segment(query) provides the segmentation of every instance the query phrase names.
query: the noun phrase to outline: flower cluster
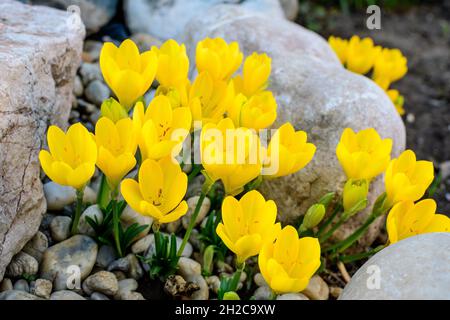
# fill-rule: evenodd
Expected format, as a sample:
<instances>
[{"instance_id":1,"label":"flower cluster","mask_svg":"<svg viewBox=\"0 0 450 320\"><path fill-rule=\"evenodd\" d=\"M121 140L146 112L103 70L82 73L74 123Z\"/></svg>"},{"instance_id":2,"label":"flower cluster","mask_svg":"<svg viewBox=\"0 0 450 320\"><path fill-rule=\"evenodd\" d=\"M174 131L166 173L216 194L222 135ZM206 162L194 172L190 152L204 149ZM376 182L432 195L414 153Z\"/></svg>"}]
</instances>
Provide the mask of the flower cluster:
<instances>
[{"instance_id":1,"label":"flower cluster","mask_svg":"<svg viewBox=\"0 0 450 320\"><path fill-rule=\"evenodd\" d=\"M337 55L342 64L349 70L363 75L369 73L373 69L371 77L387 94L395 106L399 114L403 115L405 112L403 108L404 103L404 99L396 89L389 89L391 83L399 80L405 76L408 70L406 58L399 49L392 49L376 46L371 38L367 38L361 39L357 36L353 36L350 40L342 39L338 37L331 36L328 41L330 45Z\"/></svg>"}]
</instances>

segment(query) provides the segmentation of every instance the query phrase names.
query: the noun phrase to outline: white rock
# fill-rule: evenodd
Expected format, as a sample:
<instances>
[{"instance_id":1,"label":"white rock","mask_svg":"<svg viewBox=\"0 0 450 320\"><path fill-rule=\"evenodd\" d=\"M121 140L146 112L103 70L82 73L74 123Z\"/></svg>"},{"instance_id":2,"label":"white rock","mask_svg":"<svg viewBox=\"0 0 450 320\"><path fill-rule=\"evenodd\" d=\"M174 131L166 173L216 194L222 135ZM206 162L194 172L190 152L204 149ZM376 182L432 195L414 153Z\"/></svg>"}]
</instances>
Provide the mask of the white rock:
<instances>
[{"instance_id":1,"label":"white rock","mask_svg":"<svg viewBox=\"0 0 450 320\"><path fill-rule=\"evenodd\" d=\"M327 284L320 276L316 275L315 274L310 280L307 287L302 293L312 300L328 300L329 296L329 288Z\"/></svg>"},{"instance_id":2,"label":"white rock","mask_svg":"<svg viewBox=\"0 0 450 320\"><path fill-rule=\"evenodd\" d=\"M253 279L256 285L260 287L267 286L268 286L268 285L261 273L257 273L255 274Z\"/></svg>"},{"instance_id":3,"label":"white rock","mask_svg":"<svg viewBox=\"0 0 450 320\"><path fill-rule=\"evenodd\" d=\"M114 295L114 299L119 300L126 300L122 298L124 297L130 292L135 291L138 287L138 282L134 279L123 279L118 282L118 290L115 296Z\"/></svg>"},{"instance_id":4,"label":"white rock","mask_svg":"<svg viewBox=\"0 0 450 320\"><path fill-rule=\"evenodd\" d=\"M278 296L277 299L278 300L309 300L309 298L303 294L301 293L286 293L288 294L283 294Z\"/></svg>"},{"instance_id":5,"label":"white rock","mask_svg":"<svg viewBox=\"0 0 450 320\"><path fill-rule=\"evenodd\" d=\"M30 241L24 246L23 251L24 252L30 255L36 259L39 263L42 259L42 256L45 251L48 247L48 239L46 235L40 231L38 231Z\"/></svg>"},{"instance_id":6,"label":"white rock","mask_svg":"<svg viewBox=\"0 0 450 320\"><path fill-rule=\"evenodd\" d=\"M178 273L187 281L189 280L185 279L189 276L196 275L200 275L201 273L201 264L196 261L189 258L184 257L180 257L179 261L178 262Z\"/></svg>"},{"instance_id":7,"label":"white rock","mask_svg":"<svg viewBox=\"0 0 450 320\"><path fill-rule=\"evenodd\" d=\"M2 280L4 271L12 257L19 252L37 231L43 214L46 209L40 178L40 166L37 155L44 144L48 124L54 124L65 128L70 111L73 82L80 60L84 30L83 24L67 12L44 7L32 7L12 0L1 0L0 5L0 19L1 23L0 40L0 73L2 77L0 84L0 168L1 175L0 192L0 277Z\"/></svg>"},{"instance_id":8,"label":"white rock","mask_svg":"<svg viewBox=\"0 0 450 320\"><path fill-rule=\"evenodd\" d=\"M191 275L183 276L183 277L187 282L191 282L196 284L199 286L199 290L193 292L191 296L190 295L190 300L208 300L209 296L209 288L207 283L205 279L199 274L189 274Z\"/></svg>"},{"instance_id":9,"label":"white rock","mask_svg":"<svg viewBox=\"0 0 450 320\"><path fill-rule=\"evenodd\" d=\"M120 300L146 300L141 293L137 292L127 292L123 294L121 298L123 298Z\"/></svg>"},{"instance_id":10,"label":"white rock","mask_svg":"<svg viewBox=\"0 0 450 320\"><path fill-rule=\"evenodd\" d=\"M127 24L133 33L139 33L137 32L147 33L164 40L171 38L178 39L180 35L189 21L203 15L209 9L218 4L225 3L239 3L239 0L211 0L207 1L201 0L189 0L191 1L179 0L168 1L162 0L126 0L124 4L124 8ZM241 2L241 6L255 12L266 14L273 19L284 19L284 13L278 0L247 0Z\"/></svg>"},{"instance_id":11,"label":"white rock","mask_svg":"<svg viewBox=\"0 0 450 320\"><path fill-rule=\"evenodd\" d=\"M221 282L219 277L214 275L212 276L210 276L205 279L211 291L212 291L215 293L217 293L219 291L220 285Z\"/></svg>"},{"instance_id":12,"label":"white rock","mask_svg":"<svg viewBox=\"0 0 450 320\"><path fill-rule=\"evenodd\" d=\"M50 229L53 240L60 242L67 239L70 235L72 220L70 217L64 216L57 216L51 221L50 225Z\"/></svg>"},{"instance_id":13,"label":"white rock","mask_svg":"<svg viewBox=\"0 0 450 320\"><path fill-rule=\"evenodd\" d=\"M86 300L85 298L78 294L72 291L66 290L61 290L59 291L53 292L51 295L50 300Z\"/></svg>"},{"instance_id":14,"label":"white rock","mask_svg":"<svg viewBox=\"0 0 450 320\"><path fill-rule=\"evenodd\" d=\"M389 246L376 254L365 263L354 275L343 291L339 299L346 300L450 300L450 274L449 270L450 262L450 233L432 233L411 237Z\"/></svg>"},{"instance_id":15,"label":"white rock","mask_svg":"<svg viewBox=\"0 0 450 320\"><path fill-rule=\"evenodd\" d=\"M189 225L191 218L200 197L199 196L195 196L188 199L187 200L188 208L189 208L187 213L181 219L184 228L187 229ZM209 198L207 197L206 196L201 206L196 220L195 225L197 225L202 222L204 218L205 218L209 211L211 206L211 202Z\"/></svg>"},{"instance_id":16,"label":"white rock","mask_svg":"<svg viewBox=\"0 0 450 320\"><path fill-rule=\"evenodd\" d=\"M280 212L279 217L283 223L292 223L325 193L342 189L345 179L345 175L335 156L335 149L344 128L350 127L357 131L369 127L375 128L383 138L393 138L394 142L392 155L397 156L405 147L405 129L402 121L387 95L370 79L345 70L326 41L316 34L286 20L276 19L248 11L238 6L223 5L215 7L188 24L183 37L189 50L190 56L194 57L196 43L206 37L222 37L228 41L237 41L246 55L254 51L267 53L272 59L272 72L269 89L273 91L278 103L278 117L274 127L278 127L285 122L291 122L297 130L307 131L309 141L315 144L317 149L314 159L306 168L293 175L265 182L261 188L263 194L276 202ZM365 220L369 211L365 211L350 220L337 237L341 238L353 231ZM360 244L367 244L375 239L382 221L378 220L371 228ZM373 182L369 199L374 202L375 197L382 192L383 182L379 179Z\"/></svg>"},{"instance_id":17,"label":"white rock","mask_svg":"<svg viewBox=\"0 0 450 320\"><path fill-rule=\"evenodd\" d=\"M47 210L62 210L64 207L73 203L76 201L76 191L74 188L67 186L62 186L52 181L44 184L44 190L45 196L47 203ZM84 192L83 201L85 203L92 203L96 201L96 196L94 191L90 188L86 187Z\"/></svg>"},{"instance_id":18,"label":"white rock","mask_svg":"<svg viewBox=\"0 0 450 320\"><path fill-rule=\"evenodd\" d=\"M270 300L272 293L271 289L267 286L263 286L257 288L254 293L253 296L255 300Z\"/></svg>"},{"instance_id":19,"label":"white rock","mask_svg":"<svg viewBox=\"0 0 450 320\"><path fill-rule=\"evenodd\" d=\"M95 221L98 221L100 224L103 220L103 214L101 210L98 205L91 205L83 212L80 218L79 224L78 227L78 233L87 235L91 236L95 236L95 231L86 220L86 217L89 217Z\"/></svg>"},{"instance_id":20,"label":"white rock","mask_svg":"<svg viewBox=\"0 0 450 320\"><path fill-rule=\"evenodd\" d=\"M80 281L84 280L91 272L95 263L98 249L95 241L88 236L80 235L76 235L47 249L44 254L40 268L40 277L52 281L55 290L63 290L67 289L68 281L73 278L72 276L74 272L73 266L78 266L80 274Z\"/></svg>"}]
</instances>

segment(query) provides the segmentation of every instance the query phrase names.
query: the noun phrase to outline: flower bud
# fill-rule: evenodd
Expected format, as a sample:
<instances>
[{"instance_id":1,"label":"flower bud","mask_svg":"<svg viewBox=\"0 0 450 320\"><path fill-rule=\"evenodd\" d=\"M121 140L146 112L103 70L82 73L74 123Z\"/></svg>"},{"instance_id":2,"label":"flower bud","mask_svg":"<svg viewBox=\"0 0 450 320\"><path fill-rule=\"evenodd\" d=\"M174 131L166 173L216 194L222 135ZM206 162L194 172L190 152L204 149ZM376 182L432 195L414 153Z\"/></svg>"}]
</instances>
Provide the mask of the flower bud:
<instances>
[{"instance_id":1,"label":"flower bud","mask_svg":"<svg viewBox=\"0 0 450 320\"><path fill-rule=\"evenodd\" d=\"M102 103L101 108L101 115L108 118L114 122L115 123L122 119L127 118L128 114L125 108L118 102L113 98L109 98Z\"/></svg>"},{"instance_id":2,"label":"flower bud","mask_svg":"<svg viewBox=\"0 0 450 320\"><path fill-rule=\"evenodd\" d=\"M303 222L300 228L301 230L302 231L314 228L315 227L321 222L325 215L326 210L324 205L320 203L311 206L308 210L304 217Z\"/></svg>"},{"instance_id":3,"label":"flower bud","mask_svg":"<svg viewBox=\"0 0 450 320\"><path fill-rule=\"evenodd\" d=\"M236 292L232 291L228 291L230 292L226 292L223 297L223 300L240 300L240 299L239 295Z\"/></svg>"},{"instance_id":4,"label":"flower bud","mask_svg":"<svg viewBox=\"0 0 450 320\"><path fill-rule=\"evenodd\" d=\"M343 196L343 202L345 213L349 217L362 210L367 206L367 197L369 186L368 181L364 179L362 180L357 180L349 179L346 183L344 187Z\"/></svg>"},{"instance_id":5,"label":"flower bud","mask_svg":"<svg viewBox=\"0 0 450 320\"><path fill-rule=\"evenodd\" d=\"M335 193L334 192L330 192L321 197L318 203L322 204L326 207L328 207L328 206L333 199L335 195Z\"/></svg>"}]
</instances>

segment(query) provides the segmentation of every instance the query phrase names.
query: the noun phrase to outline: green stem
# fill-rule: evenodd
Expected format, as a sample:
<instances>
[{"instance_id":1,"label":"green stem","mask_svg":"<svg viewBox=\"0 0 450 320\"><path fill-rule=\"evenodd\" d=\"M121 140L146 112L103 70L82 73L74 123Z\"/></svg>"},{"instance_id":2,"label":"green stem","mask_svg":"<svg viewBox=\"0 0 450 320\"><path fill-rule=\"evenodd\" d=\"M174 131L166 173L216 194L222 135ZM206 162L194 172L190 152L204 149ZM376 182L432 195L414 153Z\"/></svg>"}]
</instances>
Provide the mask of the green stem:
<instances>
[{"instance_id":1,"label":"green stem","mask_svg":"<svg viewBox=\"0 0 450 320\"><path fill-rule=\"evenodd\" d=\"M206 183L203 185L201 194L197 203L194 211L190 219L190 221L182 242L182 243L177 253L177 256L180 257L187 243L191 233L195 225L197 217L199 213L204 200L209 191L213 184L209 184L208 182L204 182Z\"/></svg>"},{"instance_id":2,"label":"green stem","mask_svg":"<svg viewBox=\"0 0 450 320\"><path fill-rule=\"evenodd\" d=\"M381 245L379 246L366 252L361 253L352 255L344 255L339 257L339 260L343 262L344 263L348 263L360 260L371 256L375 254L380 251L386 247L386 245Z\"/></svg>"},{"instance_id":3,"label":"green stem","mask_svg":"<svg viewBox=\"0 0 450 320\"><path fill-rule=\"evenodd\" d=\"M118 208L117 202L114 198L112 205L113 215L113 230L115 243L117 252L119 256L119 257L123 257L123 254L120 241L119 225L120 223Z\"/></svg>"},{"instance_id":4,"label":"green stem","mask_svg":"<svg viewBox=\"0 0 450 320\"><path fill-rule=\"evenodd\" d=\"M269 300L276 300L277 299L277 295L272 289L271 294L269 298Z\"/></svg>"},{"instance_id":5,"label":"green stem","mask_svg":"<svg viewBox=\"0 0 450 320\"><path fill-rule=\"evenodd\" d=\"M340 204L336 204L336 206L333 211L329 218L326 220L324 224L320 227L318 231L317 236L320 236L326 229L334 220L337 215L342 209L342 205Z\"/></svg>"},{"instance_id":6,"label":"green stem","mask_svg":"<svg viewBox=\"0 0 450 320\"><path fill-rule=\"evenodd\" d=\"M201 171L203 166L194 164L191 172L188 177L188 183L192 181Z\"/></svg>"},{"instance_id":7,"label":"green stem","mask_svg":"<svg viewBox=\"0 0 450 320\"><path fill-rule=\"evenodd\" d=\"M76 235L78 232L78 227L82 209L83 204L84 192L84 187L76 191L76 199L77 197L76 204L76 208L74 218L72 224L71 231L72 235Z\"/></svg>"},{"instance_id":8,"label":"green stem","mask_svg":"<svg viewBox=\"0 0 450 320\"><path fill-rule=\"evenodd\" d=\"M109 186L107 182L106 176L103 173L101 176L101 181L99 190L97 198L97 203L101 208L105 209L107 206L110 200L110 195L111 191Z\"/></svg>"}]
</instances>

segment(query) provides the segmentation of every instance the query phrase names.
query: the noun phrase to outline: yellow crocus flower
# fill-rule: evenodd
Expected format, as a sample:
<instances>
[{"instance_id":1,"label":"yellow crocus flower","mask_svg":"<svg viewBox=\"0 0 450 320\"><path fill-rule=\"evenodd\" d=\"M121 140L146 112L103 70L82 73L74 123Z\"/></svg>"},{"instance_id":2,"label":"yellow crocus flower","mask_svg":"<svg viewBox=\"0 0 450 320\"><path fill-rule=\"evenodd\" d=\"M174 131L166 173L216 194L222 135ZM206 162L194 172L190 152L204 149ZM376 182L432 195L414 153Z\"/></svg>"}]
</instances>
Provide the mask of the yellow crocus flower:
<instances>
[{"instance_id":1,"label":"yellow crocus flower","mask_svg":"<svg viewBox=\"0 0 450 320\"><path fill-rule=\"evenodd\" d=\"M226 195L236 195L243 191L245 185L260 175L262 166L260 156L260 142L258 137L255 132L247 128L235 128L233 121L229 118L225 118L216 125L211 123L204 126L201 133L200 142L201 158L202 164L208 176L214 181L221 180L225 188Z\"/></svg>"},{"instance_id":2,"label":"yellow crocus flower","mask_svg":"<svg viewBox=\"0 0 450 320\"><path fill-rule=\"evenodd\" d=\"M397 111L400 115L404 115L405 114L404 105L404 97L401 95L400 95L399 91L394 89L391 89L386 92L389 97L394 105Z\"/></svg>"},{"instance_id":3,"label":"yellow crocus flower","mask_svg":"<svg viewBox=\"0 0 450 320\"><path fill-rule=\"evenodd\" d=\"M169 223L177 220L187 212L188 208L187 202L183 200L187 190L187 177L178 164L173 162L171 158L165 158L158 161L148 159L143 162L139 170L138 181L131 179L125 179L121 184L121 192L125 200L132 209L145 216L149 216L153 218L159 223Z\"/></svg>"},{"instance_id":4,"label":"yellow crocus flower","mask_svg":"<svg viewBox=\"0 0 450 320\"><path fill-rule=\"evenodd\" d=\"M184 140L190 131L192 120L191 111L186 107L181 107L173 109L169 98L160 94L151 101L146 111L144 113L144 106L141 101L136 104L133 115L133 120L137 128L141 128L138 140L139 146L143 159L152 159L157 160L171 155L176 156L180 151Z\"/></svg>"},{"instance_id":5,"label":"yellow crocus flower","mask_svg":"<svg viewBox=\"0 0 450 320\"><path fill-rule=\"evenodd\" d=\"M60 185L70 186L80 190L86 185L93 175L95 171L95 165L97 158L97 147L92 134L79 122L69 127L66 134L56 126L50 126L47 133L49 151L41 150L39 156L40 163L44 171L49 178Z\"/></svg>"},{"instance_id":6,"label":"yellow crocus flower","mask_svg":"<svg viewBox=\"0 0 450 320\"><path fill-rule=\"evenodd\" d=\"M385 185L388 202L392 205L398 202L408 200L413 202L419 200L424 195L434 178L434 172L433 163L429 161L416 161L416 156L414 152L410 150L405 150L398 158L391 161L385 173Z\"/></svg>"},{"instance_id":7,"label":"yellow crocus flower","mask_svg":"<svg viewBox=\"0 0 450 320\"><path fill-rule=\"evenodd\" d=\"M221 80L228 81L231 77L239 68L243 59L243 54L240 50L237 42L226 43L224 39L220 38L206 38L198 43L196 49L196 62L199 73L206 71L210 73L214 80Z\"/></svg>"},{"instance_id":8,"label":"yellow crocus flower","mask_svg":"<svg viewBox=\"0 0 450 320\"><path fill-rule=\"evenodd\" d=\"M272 243L281 229L280 223L276 223L277 213L277 208L275 202L271 200L267 201L264 198L258 191L253 190L247 193L239 200L231 196L226 197L222 204L222 222L218 224L216 231L218 235L229 249L236 254L238 264L244 263L248 258L258 255L264 243Z\"/></svg>"},{"instance_id":9,"label":"yellow crocus flower","mask_svg":"<svg viewBox=\"0 0 450 320\"><path fill-rule=\"evenodd\" d=\"M126 174L133 169L136 164L135 154L137 147L137 134L131 118L120 119L115 123L107 117L103 117L98 120L95 129L95 137L98 148L98 154L97 165L106 177L109 185L113 191Z\"/></svg>"},{"instance_id":10,"label":"yellow crocus flower","mask_svg":"<svg viewBox=\"0 0 450 320\"><path fill-rule=\"evenodd\" d=\"M203 124L210 123L217 123L223 118L227 108L233 101L234 97L234 87L232 82L227 83L226 81L218 80L214 80L210 73L205 71L198 75L190 87L189 92L189 107L192 113L192 117L194 121L202 121Z\"/></svg>"},{"instance_id":11,"label":"yellow crocus flower","mask_svg":"<svg viewBox=\"0 0 450 320\"><path fill-rule=\"evenodd\" d=\"M159 48L154 46L150 49L158 58L158 67L156 75L156 78L161 85L165 87L177 87L186 83L188 78L189 66L189 59L187 55L185 45L183 44L179 45L175 40L169 39Z\"/></svg>"},{"instance_id":12,"label":"yellow crocus flower","mask_svg":"<svg viewBox=\"0 0 450 320\"><path fill-rule=\"evenodd\" d=\"M369 181L386 170L390 160L390 155L392 148L392 139L381 139L376 130L372 128L362 130L356 133L350 128L346 128L343 133L336 149L336 155L348 179L361 180L367 179Z\"/></svg>"},{"instance_id":13,"label":"yellow crocus flower","mask_svg":"<svg viewBox=\"0 0 450 320\"><path fill-rule=\"evenodd\" d=\"M381 46L375 46L371 38L367 38L361 39L357 36L353 36L350 40L348 45L347 54L347 58L346 65L348 69L356 73L362 74L366 74L373 66L377 57L381 50Z\"/></svg>"},{"instance_id":14,"label":"yellow crocus flower","mask_svg":"<svg viewBox=\"0 0 450 320\"><path fill-rule=\"evenodd\" d=\"M265 90L268 85L268 81L271 71L271 58L264 53L260 54L255 52L245 59L242 74L237 76L233 79L237 92L243 93L246 97L250 97L253 95Z\"/></svg>"},{"instance_id":15,"label":"yellow crocus flower","mask_svg":"<svg viewBox=\"0 0 450 320\"><path fill-rule=\"evenodd\" d=\"M261 273L269 286L276 294L301 292L306 288L311 278L321 265L320 257L321 251L318 239L310 237L299 238L296 228L289 225L282 229L275 242L265 244L262 249L259 255L258 262Z\"/></svg>"},{"instance_id":16,"label":"yellow crocus flower","mask_svg":"<svg viewBox=\"0 0 450 320\"><path fill-rule=\"evenodd\" d=\"M128 114L126 109L118 102L113 98L109 98L102 103L101 108L101 115L108 118L114 122L115 123L122 119L128 118Z\"/></svg>"},{"instance_id":17,"label":"yellow crocus flower","mask_svg":"<svg viewBox=\"0 0 450 320\"><path fill-rule=\"evenodd\" d=\"M415 204L411 201L405 201L397 203L389 212L386 225L389 238L389 243L392 244L409 237L421 234L437 232L450 232L450 218L441 214L436 214L436 204L434 200L430 199L425 199Z\"/></svg>"},{"instance_id":18,"label":"yellow crocus flower","mask_svg":"<svg viewBox=\"0 0 450 320\"><path fill-rule=\"evenodd\" d=\"M316 149L315 145L307 142L307 133L303 131L295 131L294 127L289 123L285 123L278 129L272 137L267 150L267 160L265 164L265 175L272 178L290 175L302 169L311 161L314 156Z\"/></svg>"},{"instance_id":19,"label":"yellow crocus flower","mask_svg":"<svg viewBox=\"0 0 450 320\"><path fill-rule=\"evenodd\" d=\"M242 94L237 95L228 109L227 114L233 121L236 127L237 126L245 127L257 130L270 127L276 119L277 115L277 103L271 91L265 91L252 96L248 99Z\"/></svg>"},{"instance_id":20,"label":"yellow crocus flower","mask_svg":"<svg viewBox=\"0 0 450 320\"><path fill-rule=\"evenodd\" d=\"M383 78L389 80L389 82L394 82L404 77L408 70L406 57L402 54L400 50L396 49L392 49L384 48L377 56L374 63L373 79Z\"/></svg>"},{"instance_id":21,"label":"yellow crocus flower","mask_svg":"<svg viewBox=\"0 0 450 320\"><path fill-rule=\"evenodd\" d=\"M328 42L331 47L334 51L338 57L341 63L344 64L347 62L348 53L349 41L345 39L342 39L338 37L330 36L328 40Z\"/></svg>"},{"instance_id":22,"label":"yellow crocus flower","mask_svg":"<svg viewBox=\"0 0 450 320\"><path fill-rule=\"evenodd\" d=\"M100 65L105 81L115 94L122 105L129 110L138 98L142 97L150 87L155 77L158 65L158 61L155 53L150 51L140 54L139 50L135 43L131 40L127 39L118 47L109 42L104 44L100 54Z\"/></svg>"}]
</instances>

